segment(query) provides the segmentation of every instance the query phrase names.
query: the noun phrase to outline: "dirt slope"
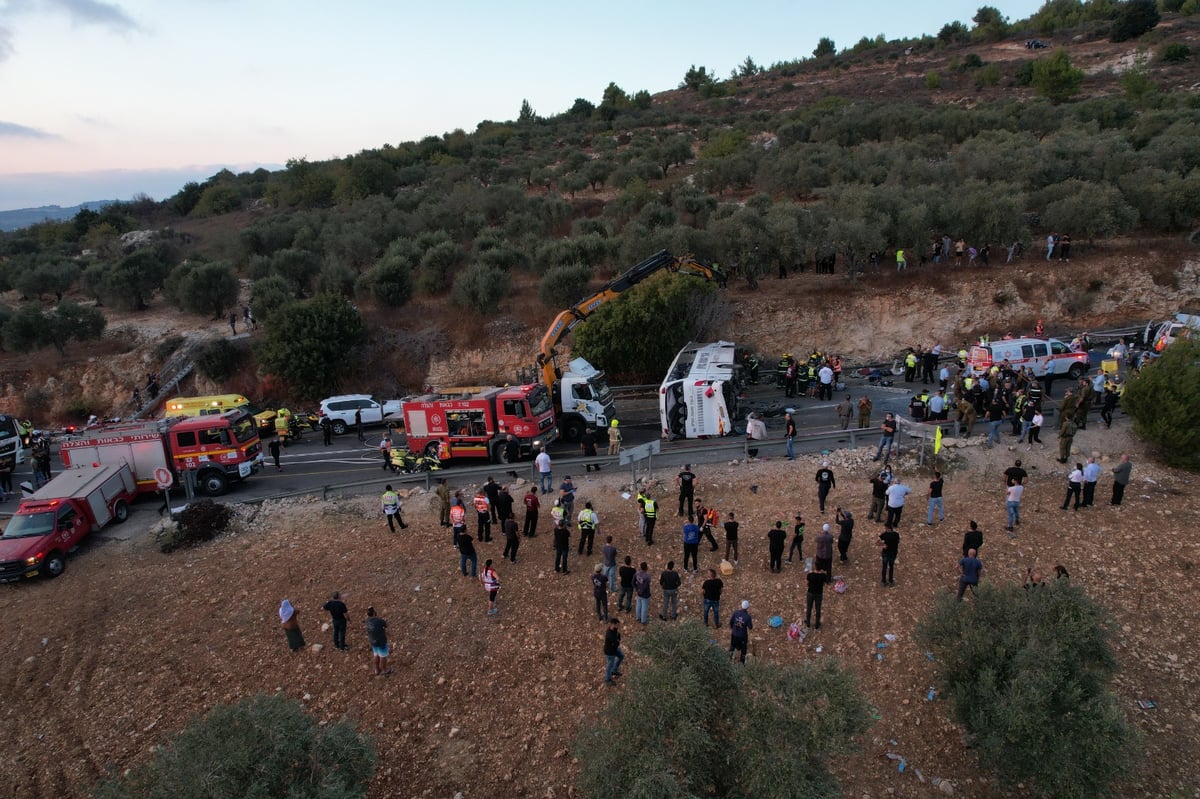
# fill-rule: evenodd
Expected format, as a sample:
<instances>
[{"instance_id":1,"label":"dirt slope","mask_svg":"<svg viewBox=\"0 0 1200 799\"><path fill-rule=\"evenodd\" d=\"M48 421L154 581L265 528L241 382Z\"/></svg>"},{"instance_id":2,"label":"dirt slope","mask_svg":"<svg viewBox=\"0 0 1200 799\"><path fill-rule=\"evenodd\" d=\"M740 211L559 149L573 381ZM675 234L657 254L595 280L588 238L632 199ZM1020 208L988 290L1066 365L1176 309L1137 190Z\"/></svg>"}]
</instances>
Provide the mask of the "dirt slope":
<instances>
[{"instance_id":1,"label":"dirt slope","mask_svg":"<svg viewBox=\"0 0 1200 799\"><path fill-rule=\"evenodd\" d=\"M75 558L61 580L0 587L0 684L6 697L0 728L0 794L13 797L83 796L93 779L137 763L196 712L259 691L285 691L325 721L348 717L375 738L381 758L370 796L486 797L502 785L511 796L565 797L575 769L567 746L580 726L593 723L603 704L601 626L592 615L588 569L597 558L574 558L570 576L554 575L548 534L523 543L518 564L500 564L502 613L489 620L479 582L459 576L447 533L437 526L426 495L407 500L408 532L389 537L372 497L327 502L290 502L244 512L239 532L192 551L161 556L147 540L106 544ZM1120 451L1132 451L1136 465L1125 507L1106 506L1110 482L1102 480L1099 507L1074 513L1058 510L1066 477L1049 449L1023 454L1031 475L1019 538L1004 534L1000 475L1015 453L967 448L947 480L947 522L926 528L923 500L909 500L894 590L877 586L876 526L866 521L868 453L834 453L835 502L854 510L859 521L849 563L839 569L850 590L827 598L825 627L798 646L764 624L772 613L798 620L804 607L800 566L772 576L766 569L765 529L800 510L809 522L808 554L821 520L810 484L817 465L811 459L700 467L700 496L744 520L739 571L726 581L725 614L743 597L753 602L755 656L778 661L833 656L855 671L880 717L861 741L861 752L835 764L848 796L930 796L934 789L916 777L949 779L958 796L1021 796L1020 786L995 786L981 775L942 703L926 701L932 666L912 640L913 625L937 594L952 590L961 534L970 517L985 529L985 580L1018 580L1026 567L1062 564L1117 616L1118 692L1130 716L1149 737L1132 793L1156 796L1189 794L1199 777L1200 720L1193 706L1199 660L1191 643L1200 632L1192 592L1200 512L1191 501L1196 478L1149 465L1121 422L1110 432L1091 424L1075 443L1103 454L1106 471ZM680 553L669 512L653 549L638 544L633 508L620 497L620 476L583 476L579 501L592 500L621 553L649 561L654 574ZM284 596L296 604L308 643L329 644L320 607L332 590L342 590L352 611L351 651L287 652L275 612ZM361 619L368 603L389 620L396 673L383 679L370 676ZM688 577L681 593L684 618L699 617L698 578ZM899 472L921 497L928 477L904 457ZM886 752L904 755L909 769L898 775ZM898 639L876 661L877 645L889 632ZM627 616L626 643L634 649L639 632ZM482 544L481 557L499 557L501 544ZM1138 710L1138 698L1155 699L1157 710ZM132 524L158 518L143 510ZM717 564L705 551L702 566Z\"/></svg>"}]
</instances>

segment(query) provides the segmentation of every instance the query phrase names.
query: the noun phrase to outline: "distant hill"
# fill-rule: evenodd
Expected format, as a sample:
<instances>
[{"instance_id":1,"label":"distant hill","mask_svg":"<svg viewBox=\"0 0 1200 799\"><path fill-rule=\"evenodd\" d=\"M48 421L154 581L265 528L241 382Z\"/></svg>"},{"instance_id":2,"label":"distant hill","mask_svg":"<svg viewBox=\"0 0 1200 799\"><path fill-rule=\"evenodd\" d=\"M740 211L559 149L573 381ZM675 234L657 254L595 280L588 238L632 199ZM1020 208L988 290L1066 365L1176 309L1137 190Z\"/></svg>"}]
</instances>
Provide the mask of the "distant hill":
<instances>
[{"instance_id":1,"label":"distant hill","mask_svg":"<svg viewBox=\"0 0 1200 799\"><path fill-rule=\"evenodd\" d=\"M114 200L104 200L100 201L91 201L69 207L54 205L23 209L0 211L0 231L12 231L27 227L47 220L56 221L72 218L83 209L98 210L116 201Z\"/></svg>"}]
</instances>

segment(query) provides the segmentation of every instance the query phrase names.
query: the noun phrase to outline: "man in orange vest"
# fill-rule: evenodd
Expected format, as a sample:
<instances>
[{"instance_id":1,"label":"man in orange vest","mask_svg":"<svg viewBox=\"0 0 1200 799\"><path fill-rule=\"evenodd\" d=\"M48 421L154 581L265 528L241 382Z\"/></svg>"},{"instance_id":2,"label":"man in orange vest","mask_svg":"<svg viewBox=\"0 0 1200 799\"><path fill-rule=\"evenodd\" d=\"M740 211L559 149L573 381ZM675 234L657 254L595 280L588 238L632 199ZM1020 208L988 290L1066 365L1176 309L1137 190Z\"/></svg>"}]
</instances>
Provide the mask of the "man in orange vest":
<instances>
[{"instance_id":1,"label":"man in orange vest","mask_svg":"<svg viewBox=\"0 0 1200 799\"><path fill-rule=\"evenodd\" d=\"M450 522L452 529L452 538L454 547L458 549L458 539L460 534L466 531L466 511L461 494L461 492L456 492L453 498L449 513Z\"/></svg>"},{"instance_id":2,"label":"man in orange vest","mask_svg":"<svg viewBox=\"0 0 1200 799\"><path fill-rule=\"evenodd\" d=\"M477 523L478 521L476 540L483 542L487 542L491 541L491 528L490 509L491 503L481 488L476 494L473 500L473 506L477 513Z\"/></svg>"}]
</instances>

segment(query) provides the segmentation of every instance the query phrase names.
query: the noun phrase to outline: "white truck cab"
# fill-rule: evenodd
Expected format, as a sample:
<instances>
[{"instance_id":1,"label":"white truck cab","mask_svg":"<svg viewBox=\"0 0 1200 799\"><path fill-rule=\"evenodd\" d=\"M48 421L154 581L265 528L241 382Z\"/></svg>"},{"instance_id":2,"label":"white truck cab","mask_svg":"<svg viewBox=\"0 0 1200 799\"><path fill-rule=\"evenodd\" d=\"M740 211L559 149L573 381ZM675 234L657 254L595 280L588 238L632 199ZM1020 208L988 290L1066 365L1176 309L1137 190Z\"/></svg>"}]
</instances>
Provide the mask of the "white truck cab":
<instances>
[{"instance_id":1,"label":"white truck cab","mask_svg":"<svg viewBox=\"0 0 1200 799\"><path fill-rule=\"evenodd\" d=\"M587 427L592 427L601 435L605 434L615 411L613 397L604 372L595 368L585 358L574 358L569 362L560 379L559 391L560 411L558 415L558 425L564 439L575 443L581 438Z\"/></svg>"}]
</instances>

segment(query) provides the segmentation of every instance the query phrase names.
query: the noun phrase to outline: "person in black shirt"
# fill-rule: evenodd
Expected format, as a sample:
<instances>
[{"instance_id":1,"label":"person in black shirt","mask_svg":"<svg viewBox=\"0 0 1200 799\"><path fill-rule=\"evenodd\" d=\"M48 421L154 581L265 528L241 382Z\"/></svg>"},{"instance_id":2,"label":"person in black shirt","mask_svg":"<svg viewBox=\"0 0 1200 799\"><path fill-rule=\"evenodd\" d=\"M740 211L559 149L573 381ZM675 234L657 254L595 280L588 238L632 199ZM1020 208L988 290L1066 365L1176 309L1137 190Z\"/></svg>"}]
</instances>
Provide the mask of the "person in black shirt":
<instances>
[{"instance_id":1,"label":"person in black shirt","mask_svg":"<svg viewBox=\"0 0 1200 799\"><path fill-rule=\"evenodd\" d=\"M1004 484L1006 488L1010 485L1017 484L1023 485L1024 481L1027 477L1027 471L1022 468L1022 461L1019 459L1014 462L1014 465L1006 469L1004 473Z\"/></svg>"},{"instance_id":2,"label":"person in black shirt","mask_svg":"<svg viewBox=\"0 0 1200 799\"><path fill-rule=\"evenodd\" d=\"M582 437L580 442L581 452L584 457L595 457L597 454L597 442L598 438L594 428L588 427ZM594 468L598 471L601 469L599 464L588 463L585 470L590 473Z\"/></svg>"},{"instance_id":3,"label":"person in black shirt","mask_svg":"<svg viewBox=\"0 0 1200 799\"><path fill-rule=\"evenodd\" d=\"M685 499L687 506L687 516L694 516L694 492L696 481L696 475L690 470L690 464L685 464L684 468L677 476L676 481L679 488L679 504L678 515L683 518Z\"/></svg>"},{"instance_id":4,"label":"person in black shirt","mask_svg":"<svg viewBox=\"0 0 1200 799\"><path fill-rule=\"evenodd\" d=\"M506 437L504 448L504 457L507 464L514 464L520 460L520 444L510 432Z\"/></svg>"},{"instance_id":5,"label":"person in black shirt","mask_svg":"<svg viewBox=\"0 0 1200 799\"><path fill-rule=\"evenodd\" d=\"M618 611L624 610L631 613L633 609L634 585L634 577L637 571L632 565L632 560L630 556L625 556L624 563L618 570L619 593L618 598Z\"/></svg>"},{"instance_id":6,"label":"person in black shirt","mask_svg":"<svg viewBox=\"0 0 1200 799\"><path fill-rule=\"evenodd\" d=\"M839 526L839 534L837 540L837 545L841 562L846 562L848 549L852 539L853 531L855 522L850 511L843 511L839 506L836 513L835 520Z\"/></svg>"},{"instance_id":7,"label":"person in black shirt","mask_svg":"<svg viewBox=\"0 0 1200 799\"><path fill-rule=\"evenodd\" d=\"M660 586L662 593L662 611L659 618L664 621L668 620L668 612L670 612L669 618L674 621L678 617L678 590L681 584L679 573L675 570L673 561L669 561L666 569L660 574Z\"/></svg>"},{"instance_id":8,"label":"person in black shirt","mask_svg":"<svg viewBox=\"0 0 1200 799\"><path fill-rule=\"evenodd\" d=\"M885 531L879 535L881 550L882 567L881 572L881 585L894 585L894 567L900 540L900 535L893 529L891 524L885 524Z\"/></svg>"},{"instance_id":9,"label":"person in black shirt","mask_svg":"<svg viewBox=\"0 0 1200 799\"><path fill-rule=\"evenodd\" d=\"M490 515L490 523L498 525L501 518L499 511L498 504L500 492L500 486L490 475L481 489L488 500ZM510 511L511 509L511 498L510 500Z\"/></svg>"},{"instance_id":10,"label":"person in black shirt","mask_svg":"<svg viewBox=\"0 0 1200 799\"><path fill-rule=\"evenodd\" d=\"M815 480L818 485L818 490L819 510L823 515L825 512L825 503L831 489L837 485L833 471L829 467L829 461L824 461L816 474Z\"/></svg>"},{"instance_id":11,"label":"person in black shirt","mask_svg":"<svg viewBox=\"0 0 1200 799\"><path fill-rule=\"evenodd\" d=\"M822 606L824 585L828 581L829 573L820 569L815 569L806 576L807 585L805 626L811 626L812 612L815 606L816 614L815 629L821 629Z\"/></svg>"},{"instance_id":12,"label":"person in black shirt","mask_svg":"<svg viewBox=\"0 0 1200 799\"><path fill-rule=\"evenodd\" d=\"M560 572L564 574L569 574L568 563L568 559L570 544L570 531L563 520L556 523L553 531L555 555L555 573Z\"/></svg>"},{"instance_id":13,"label":"person in black shirt","mask_svg":"<svg viewBox=\"0 0 1200 799\"><path fill-rule=\"evenodd\" d=\"M501 523L513 515L514 499L506 486L501 486L495 499L491 499L491 508Z\"/></svg>"},{"instance_id":14,"label":"person in black shirt","mask_svg":"<svg viewBox=\"0 0 1200 799\"><path fill-rule=\"evenodd\" d=\"M933 526L934 516L936 511L939 517L939 521L945 521L943 493L944 479L940 471L934 470L934 478L929 485L928 499L927 526Z\"/></svg>"},{"instance_id":15,"label":"person in black shirt","mask_svg":"<svg viewBox=\"0 0 1200 799\"><path fill-rule=\"evenodd\" d=\"M520 538L519 531L515 517L510 511L504 519L502 526L503 533L505 540L505 548L502 554L502 558L509 558L514 565L517 561L517 553L520 546Z\"/></svg>"},{"instance_id":16,"label":"person in black shirt","mask_svg":"<svg viewBox=\"0 0 1200 799\"><path fill-rule=\"evenodd\" d=\"M375 676L390 674L393 670L388 667L388 659L390 651L386 632L387 622L376 614L374 607L367 607L366 631L371 651Z\"/></svg>"},{"instance_id":17,"label":"person in black shirt","mask_svg":"<svg viewBox=\"0 0 1200 799\"><path fill-rule=\"evenodd\" d=\"M470 577L477 577L477 557L472 538L464 528L458 532L457 541L458 551L460 558L460 569L463 576L467 576L467 563L470 562L471 568Z\"/></svg>"},{"instance_id":18,"label":"person in black shirt","mask_svg":"<svg viewBox=\"0 0 1200 799\"><path fill-rule=\"evenodd\" d=\"M769 565L770 571L777 573L782 571L782 561L784 546L786 542L786 532L783 528L783 521L776 521L774 528L769 531L767 535L769 542L769 556L770 560Z\"/></svg>"},{"instance_id":19,"label":"person in black shirt","mask_svg":"<svg viewBox=\"0 0 1200 799\"><path fill-rule=\"evenodd\" d=\"M701 590L703 601L703 623L707 627L710 610L713 616L713 627L719 629L721 625L720 608L720 598L723 588L723 582L717 575L716 570L708 569L708 578L702 583Z\"/></svg>"},{"instance_id":20,"label":"person in black shirt","mask_svg":"<svg viewBox=\"0 0 1200 799\"><path fill-rule=\"evenodd\" d=\"M978 529L978 524L974 519L969 522L970 528L964 535L962 546L963 557L966 557L969 550L974 549L978 552L983 544L983 533Z\"/></svg>"},{"instance_id":21,"label":"person in black shirt","mask_svg":"<svg viewBox=\"0 0 1200 799\"><path fill-rule=\"evenodd\" d=\"M333 638L335 648L344 651L348 650L345 640L347 625L347 606L340 600L340 593L335 591L332 595L332 599L324 604L323 609L330 613Z\"/></svg>"},{"instance_id":22,"label":"person in black shirt","mask_svg":"<svg viewBox=\"0 0 1200 799\"><path fill-rule=\"evenodd\" d=\"M733 562L736 566L738 562L738 532L739 524L735 519L735 515L732 511L728 513L728 519L724 524L726 544L725 555L725 559L729 561L731 550L733 557Z\"/></svg>"},{"instance_id":23,"label":"person in black shirt","mask_svg":"<svg viewBox=\"0 0 1200 799\"><path fill-rule=\"evenodd\" d=\"M603 651L606 659L605 685L614 685L614 678L621 676L620 667L625 655L620 647L621 635L619 627L619 619L614 617L609 620L609 626L605 634Z\"/></svg>"}]
</instances>

